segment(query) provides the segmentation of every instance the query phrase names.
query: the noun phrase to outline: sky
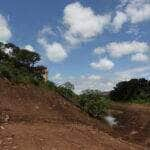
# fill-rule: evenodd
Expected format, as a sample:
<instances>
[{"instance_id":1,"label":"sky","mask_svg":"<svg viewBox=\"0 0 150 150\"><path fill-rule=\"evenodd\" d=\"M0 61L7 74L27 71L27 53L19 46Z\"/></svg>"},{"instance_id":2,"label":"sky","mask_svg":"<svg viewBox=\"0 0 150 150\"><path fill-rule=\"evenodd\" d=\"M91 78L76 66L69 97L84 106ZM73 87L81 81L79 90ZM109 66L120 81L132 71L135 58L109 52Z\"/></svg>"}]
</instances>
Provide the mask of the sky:
<instances>
[{"instance_id":1,"label":"sky","mask_svg":"<svg viewBox=\"0 0 150 150\"><path fill-rule=\"evenodd\" d=\"M39 62L49 68L49 80L53 81L57 84L62 84L67 81L69 81L75 85L75 92L79 93L83 90L88 89L98 89L102 91L107 91L112 90L116 83L125 80L129 80L132 78L143 78L150 79L150 4L150 0L94 0L54 0L56 1L48 0L12 0L14 1L6 0L0 0L0 41L5 42L11 42L22 48L23 48L40 53L42 60Z\"/></svg>"}]
</instances>

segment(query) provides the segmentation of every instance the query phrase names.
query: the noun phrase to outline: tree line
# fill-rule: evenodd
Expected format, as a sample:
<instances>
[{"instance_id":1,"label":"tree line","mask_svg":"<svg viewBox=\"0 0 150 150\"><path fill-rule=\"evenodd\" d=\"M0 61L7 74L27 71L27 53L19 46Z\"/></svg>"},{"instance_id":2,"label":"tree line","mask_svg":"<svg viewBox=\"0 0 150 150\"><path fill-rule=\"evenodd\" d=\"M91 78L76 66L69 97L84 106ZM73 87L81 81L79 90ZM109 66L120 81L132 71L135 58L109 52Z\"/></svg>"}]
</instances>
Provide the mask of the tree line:
<instances>
[{"instance_id":1,"label":"tree line","mask_svg":"<svg viewBox=\"0 0 150 150\"><path fill-rule=\"evenodd\" d=\"M132 79L128 81L123 81L118 83L114 89L115 90L112 90L110 94L110 98L115 101L126 102L136 102L143 103L147 102L145 103L150 103L150 81L143 78L139 78L141 79Z\"/></svg>"}]
</instances>

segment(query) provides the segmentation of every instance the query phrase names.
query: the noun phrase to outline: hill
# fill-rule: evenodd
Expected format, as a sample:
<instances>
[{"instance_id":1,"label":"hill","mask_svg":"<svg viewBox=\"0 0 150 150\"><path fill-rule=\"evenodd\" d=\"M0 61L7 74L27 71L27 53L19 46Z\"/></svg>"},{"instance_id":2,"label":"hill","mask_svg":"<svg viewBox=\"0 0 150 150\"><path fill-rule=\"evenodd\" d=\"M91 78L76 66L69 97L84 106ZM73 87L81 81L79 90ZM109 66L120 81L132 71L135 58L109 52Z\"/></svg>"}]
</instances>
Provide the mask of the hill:
<instances>
[{"instance_id":1,"label":"hill","mask_svg":"<svg viewBox=\"0 0 150 150\"><path fill-rule=\"evenodd\" d=\"M134 144L131 144L120 139L116 139L105 133L101 130L99 130L98 126L103 126L101 123L91 118L86 114L76 107L67 101L57 93L53 91L46 91L32 85L16 85L12 83L5 79L0 79L0 150L51 150L75 150L80 149L91 150L117 150L139 150L143 148Z\"/></svg>"}]
</instances>

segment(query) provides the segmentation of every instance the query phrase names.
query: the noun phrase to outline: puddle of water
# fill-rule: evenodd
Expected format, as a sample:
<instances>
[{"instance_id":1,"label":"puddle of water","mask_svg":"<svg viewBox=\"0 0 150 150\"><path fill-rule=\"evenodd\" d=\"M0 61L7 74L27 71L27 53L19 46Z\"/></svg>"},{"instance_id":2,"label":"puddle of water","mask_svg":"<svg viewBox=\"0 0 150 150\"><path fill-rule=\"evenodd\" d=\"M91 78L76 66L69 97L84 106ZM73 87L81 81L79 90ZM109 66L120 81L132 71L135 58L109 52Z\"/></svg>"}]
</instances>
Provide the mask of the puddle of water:
<instances>
[{"instance_id":1,"label":"puddle of water","mask_svg":"<svg viewBox=\"0 0 150 150\"><path fill-rule=\"evenodd\" d=\"M109 115L104 117L105 121L109 124L109 126L113 127L111 126L117 125L116 117L115 119L113 116Z\"/></svg>"}]
</instances>

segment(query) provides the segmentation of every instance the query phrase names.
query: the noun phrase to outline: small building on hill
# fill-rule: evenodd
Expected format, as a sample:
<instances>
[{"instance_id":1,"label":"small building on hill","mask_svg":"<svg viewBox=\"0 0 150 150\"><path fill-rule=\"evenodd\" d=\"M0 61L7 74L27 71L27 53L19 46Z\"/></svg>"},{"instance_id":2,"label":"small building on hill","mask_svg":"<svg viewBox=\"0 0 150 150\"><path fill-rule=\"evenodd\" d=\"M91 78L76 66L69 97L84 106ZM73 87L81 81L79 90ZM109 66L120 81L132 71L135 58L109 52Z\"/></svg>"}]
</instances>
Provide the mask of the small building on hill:
<instances>
[{"instance_id":1,"label":"small building on hill","mask_svg":"<svg viewBox=\"0 0 150 150\"><path fill-rule=\"evenodd\" d=\"M35 66L37 67L33 67L34 72L39 73L42 75L46 83L47 80L48 82L48 71L47 67L43 66Z\"/></svg>"}]
</instances>

